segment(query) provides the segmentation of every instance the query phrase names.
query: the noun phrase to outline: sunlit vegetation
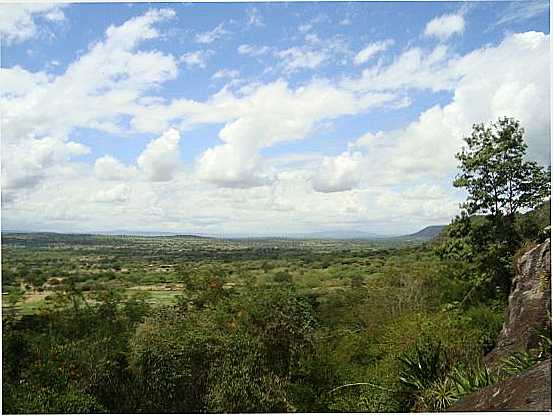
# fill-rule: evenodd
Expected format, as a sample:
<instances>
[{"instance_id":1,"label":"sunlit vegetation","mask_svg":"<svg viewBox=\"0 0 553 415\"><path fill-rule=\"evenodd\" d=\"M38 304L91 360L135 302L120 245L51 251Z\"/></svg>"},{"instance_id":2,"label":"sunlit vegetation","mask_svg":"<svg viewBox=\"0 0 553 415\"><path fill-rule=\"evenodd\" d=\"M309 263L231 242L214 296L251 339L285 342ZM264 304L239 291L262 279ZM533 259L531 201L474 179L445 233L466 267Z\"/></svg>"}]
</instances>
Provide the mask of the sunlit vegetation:
<instances>
[{"instance_id":1,"label":"sunlit vegetation","mask_svg":"<svg viewBox=\"0 0 553 415\"><path fill-rule=\"evenodd\" d=\"M457 155L465 167L456 185L471 186L467 211L455 219L438 238L424 243L416 240L344 241L267 239L229 240L193 237L140 237L44 234L7 234L2 237L3 349L3 411L7 413L113 412L180 413L215 412L357 412L443 411L465 395L528 368L551 356L551 333L544 333L540 348L508 357L500 374L489 371L482 357L492 349L503 323L508 294L518 255L549 236L550 203L540 203L549 193L548 172L524 161L519 125L505 118L498 124L512 132L516 146L510 169L529 168L537 178L535 184L524 182L521 203L532 212L516 211L514 199L479 199L486 180L473 182L484 157L478 152L481 146L491 161L510 145L497 148L488 139L493 133L476 125L474 142L468 141L471 151Z\"/></svg>"},{"instance_id":2,"label":"sunlit vegetation","mask_svg":"<svg viewBox=\"0 0 553 415\"><path fill-rule=\"evenodd\" d=\"M283 240L229 241L183 237L163 238L14 234L3 237L4 347L4 409L8 412L197 412L302 411L405 411L413 405L413 392L406 391L401 379L402 355L414 349L423 336L439 338L455 360L472 359L490 347L502 323L502 302L459 306L470 289L469 282L459 278L457 265L437 258L431 246L394 241L287 241ZM350 383L364 383L338 389Z\"/></svg>"}]
</instances>

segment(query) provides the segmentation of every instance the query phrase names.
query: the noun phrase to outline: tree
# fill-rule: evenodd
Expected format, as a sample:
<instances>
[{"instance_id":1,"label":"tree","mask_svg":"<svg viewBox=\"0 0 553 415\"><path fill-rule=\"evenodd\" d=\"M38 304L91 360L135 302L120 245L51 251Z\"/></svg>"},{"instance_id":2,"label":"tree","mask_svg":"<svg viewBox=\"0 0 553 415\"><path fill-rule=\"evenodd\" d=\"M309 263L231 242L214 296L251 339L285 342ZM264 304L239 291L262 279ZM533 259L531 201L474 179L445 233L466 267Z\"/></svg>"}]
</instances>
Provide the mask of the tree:
<instances>
[{"instance_id":1,"label":"tree","mask_svg":"<svg viewBox=\"0 0 553 415\"><path fill-rule=\"evenodd\" d=\"M550 194L550 168L546 169L532 161L524 160L527 146L524 141L524 130L515 119L505 117L487 125L475 123L471 136L464 138L468 146L455 156L460 162L460 172L453 183L455 187L464 187L468 192L468 197L463 206L465 211L452 222L448 229L449 238L436 250L441 258L465 263L463 278L470 282L471 288L463 302L470 296L491 297L494 292L504 298L508 296L514 271L513 256L520 247L524 236L516 229L521 215L517 215L521 210L537 208Z\"/></svg>"},{"instance_id":2,"label":"tree","mask_svg":"<svg viewBox=\"0 0 553 415\"><path fill-rule=\"evenodd\" d=\"M517 212L523 209L530 209L535 207L550 195L550 168L546 170L533 161L524 160L527 147L524 141L524 130L516 119L504 117L489 125L475 124L471 136L463 138L468 146L455 156L460 162L459 167L461 171L453 183L455 187L463 187L467 189L469 195L467 200L463 206L469 214L483 213L498 217L505 216L512 219Z\"/></svg>"}]
</instances>

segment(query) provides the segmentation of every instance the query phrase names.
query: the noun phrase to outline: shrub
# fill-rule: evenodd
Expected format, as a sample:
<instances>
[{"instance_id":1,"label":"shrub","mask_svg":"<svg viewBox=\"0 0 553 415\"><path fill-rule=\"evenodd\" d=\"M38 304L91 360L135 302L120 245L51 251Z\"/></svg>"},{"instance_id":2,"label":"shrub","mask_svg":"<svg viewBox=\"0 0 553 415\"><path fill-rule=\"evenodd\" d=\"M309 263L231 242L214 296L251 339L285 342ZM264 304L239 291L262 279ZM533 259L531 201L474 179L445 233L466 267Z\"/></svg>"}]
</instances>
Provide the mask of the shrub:
<instances>
[{"instance_id":1,"label":"shrub","mask_svg":"<svg viewBox=\"0 0 553 415\"><path fill-rule=\"evenodd\" d=\"M434 342L426 342L423 340L417 342L413 348L399 357L399 361L401 362L400 375L399 379L408 392L415 394L429 387L436 381L443 377L448 365L446 352L440 341Z\"/></svg>"}]
</instances>

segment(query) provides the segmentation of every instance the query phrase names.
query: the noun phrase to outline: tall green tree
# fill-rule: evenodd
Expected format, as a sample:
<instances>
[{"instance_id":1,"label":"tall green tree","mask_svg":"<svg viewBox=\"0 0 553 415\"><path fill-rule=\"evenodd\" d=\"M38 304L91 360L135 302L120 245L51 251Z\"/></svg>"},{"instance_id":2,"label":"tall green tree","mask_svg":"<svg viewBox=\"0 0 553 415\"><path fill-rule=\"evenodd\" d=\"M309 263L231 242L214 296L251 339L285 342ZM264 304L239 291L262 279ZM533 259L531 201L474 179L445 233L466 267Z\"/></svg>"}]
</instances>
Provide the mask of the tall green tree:
<instances>
[{"instance_id":1,"label":"tall green tree","mask_svg":"<svg viewBox=\"0 0 553 415\"><path fill-rule=\"evenodd\" d=\"M468 192L468 198L463 206L469 214L488 214L495 217L504 216L512 218L520 210L534 208L550 195L550 170L539 166L536 162L525 160L527 146L524 140L524 130L518 121L512 118L504 117L493 123L487 124L475 124L471 135L463 139L468 146L455 156L460 162L459 168L460 172L453 183L455 187L465 188Z\"/></svg>"},{"instance_id":2,"label":"tall green tree","mask_svg":"<svg viewBox=\"0 0 553 415\"><path fill-rule=\"evenodd\" d=\"M464 279L470 281L472 287L469 293L473 294L478 293L481 297L488 298L495 292L505 299L509 294L512 278L514 274L513 257L520 245L524 236L517 231L517 214L524 210L533 209L542 203L550 194L550 168L546 169L525 158L527 146L524 140L524 130L516 119L504 117L490 124L475 124L471 135L464 138L467 145L455 156L460 162L459 173L453 183L455 187L465 188L468 193L467 201L461 206L466 210L452 222L448 229L449 239L437 250L440 257L467 264Z\"/></svg>"}]
</instances>

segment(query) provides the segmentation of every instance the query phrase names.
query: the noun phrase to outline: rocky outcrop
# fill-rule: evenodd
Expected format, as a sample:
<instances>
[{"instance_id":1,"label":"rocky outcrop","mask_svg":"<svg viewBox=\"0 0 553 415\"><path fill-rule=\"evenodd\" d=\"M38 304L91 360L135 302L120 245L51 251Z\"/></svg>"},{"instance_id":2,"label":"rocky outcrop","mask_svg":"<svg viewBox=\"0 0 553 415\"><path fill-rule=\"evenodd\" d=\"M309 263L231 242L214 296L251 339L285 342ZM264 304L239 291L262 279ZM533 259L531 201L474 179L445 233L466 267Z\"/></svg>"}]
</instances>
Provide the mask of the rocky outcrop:
<instances>
[{"instance_id":1,"label":"rocky outcrop","mask_svg":"<svg viewBox=\"0 0 553 415\"><path fill-rule=\"evenodd\" d=\"M551 377L551 359L541 363L527 371L502 382L496 384L485 388L466 396L447 410L454 412L472 411L470 412L484 411L488 412L503 411L551 411L551 390L552 386Z\"/></svg>"},{"instance_id":2,"label":"rocky outcrop","mask_svg":"<svg viewBox=\"0 0 553 415\"><path fill-rule=\"evenodd\" d=\"M497 373L502 365L502 359L516 352L527 352L538 346L541 334L551 327L551 257L550 238L546 241L525 253L517 262L517 272L513 282L503 329L497 339L497 346L485 357L486 365ZM463 411L551 411L551 358L522 373L463 397L448 410L458 412Z\"/></svg>"},{"instance_id":3,"label":"rocky outcrop","mask_svg":"<svg viewBox=\"0 0 553 415\"><path fill-rule=\"evenodd\" d=\"M550 238L546 241L525 253L519 260L517 264L517 272L513 282L508 304L507 313L503 328L497 340L497 347L486 356L486 362L490 367L495 368L499 366L503 358L517 351L527 351L537 346L540 339L539 335L545 331L551 324L551 257Z\"/></svg>"}]
</instances>

